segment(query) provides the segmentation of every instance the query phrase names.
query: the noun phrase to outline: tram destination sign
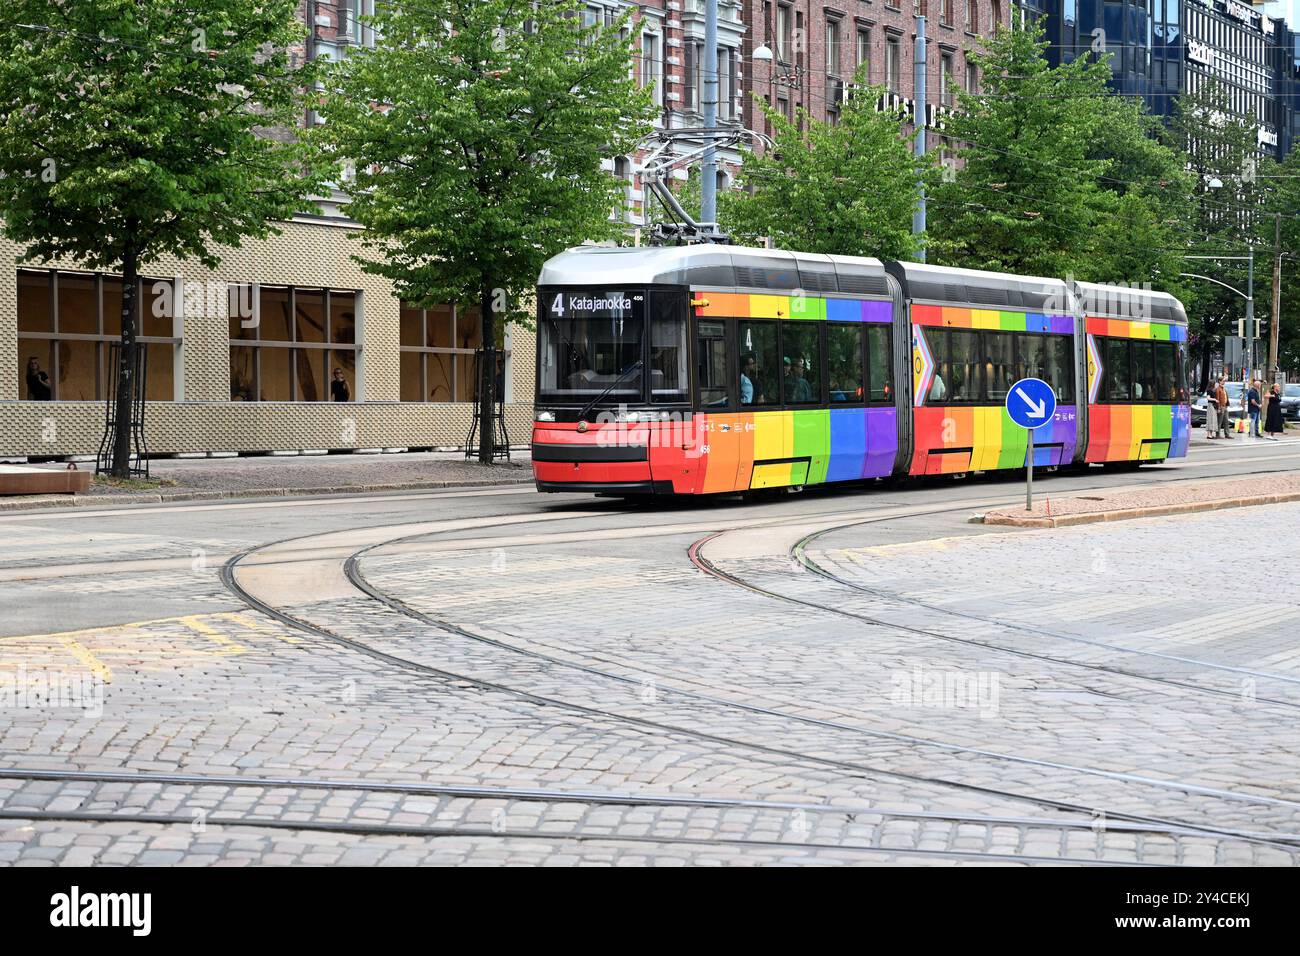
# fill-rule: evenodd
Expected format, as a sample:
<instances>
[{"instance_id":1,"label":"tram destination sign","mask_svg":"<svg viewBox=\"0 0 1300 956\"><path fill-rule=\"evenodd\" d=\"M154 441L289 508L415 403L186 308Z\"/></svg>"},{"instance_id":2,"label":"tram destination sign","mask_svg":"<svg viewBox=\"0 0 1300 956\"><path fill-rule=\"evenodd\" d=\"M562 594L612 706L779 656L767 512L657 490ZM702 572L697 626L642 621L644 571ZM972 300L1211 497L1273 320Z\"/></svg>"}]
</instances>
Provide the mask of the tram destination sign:
<instances>
[{"instance_id":1,"label":"tram destination sign","mask_svg":"<svg viewBox=\"0 0 1300 956\"><path fill-rule=\"evenodd\" d=\"M543 298L547 316L554 319L597 318L628 318L639 317L642 313L645 301L644 291L604 290L581 291L565 290L546 292Z\"/></svg>"}]
</instances>

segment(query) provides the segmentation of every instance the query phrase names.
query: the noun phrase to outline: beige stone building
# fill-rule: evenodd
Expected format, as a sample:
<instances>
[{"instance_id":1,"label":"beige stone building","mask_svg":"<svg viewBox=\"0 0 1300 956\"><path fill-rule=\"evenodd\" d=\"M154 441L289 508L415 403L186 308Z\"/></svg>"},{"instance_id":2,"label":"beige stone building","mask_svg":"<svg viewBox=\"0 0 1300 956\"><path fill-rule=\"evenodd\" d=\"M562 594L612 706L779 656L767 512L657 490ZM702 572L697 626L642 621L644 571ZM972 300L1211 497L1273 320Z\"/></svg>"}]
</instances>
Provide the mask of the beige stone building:
<instances>
[{"instance_id":1,"label":"beige stone building","mask_svg":"<svg viewBox=\"0 0 1300 956\"><path fill-rule=\"evenodd\" d=\"M354 260L356 227L336 217L299 219L282 225L281 235L222 251L220 268L211 271L196 262L169 260L142 267L141 327L148 352L144 431L149 454L450 447L464 445L472 417L474 350L480 346L477 310L449 306L426 310L404 308L385 279L363 273ZM111 343L119 336L121 282L116 276L22 261L20 247L0 239L0 457L53 457L94 454L103 436ZM535 349L532 331L513 326L506 331L504 380L506 421L512 444L525 444L530 438ZM341 371L348 400L330 391L336 368Z\"/></svg>"}]
</instances>

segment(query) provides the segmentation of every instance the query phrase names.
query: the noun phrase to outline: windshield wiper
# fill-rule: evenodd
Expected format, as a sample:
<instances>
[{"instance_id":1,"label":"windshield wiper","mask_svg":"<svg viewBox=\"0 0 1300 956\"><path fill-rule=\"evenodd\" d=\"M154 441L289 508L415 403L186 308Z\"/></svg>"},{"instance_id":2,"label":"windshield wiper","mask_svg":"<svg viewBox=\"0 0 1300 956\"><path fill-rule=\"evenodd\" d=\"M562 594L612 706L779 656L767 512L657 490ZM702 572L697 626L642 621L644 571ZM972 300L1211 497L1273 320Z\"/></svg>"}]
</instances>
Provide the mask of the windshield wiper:
<instances>
[{"instance_id":1,"label":"windshield wiper","mask_svg":"<svg viewBox=\"0 0 1300 956\"><path fill-rule=\"evenodd\" d=\"M616 379L586 405L578 414L578 419L583 421L590 410L619 385L634 371L640 369L643 360L637 360L620 374Z\"/></svg>"}]
</instances>

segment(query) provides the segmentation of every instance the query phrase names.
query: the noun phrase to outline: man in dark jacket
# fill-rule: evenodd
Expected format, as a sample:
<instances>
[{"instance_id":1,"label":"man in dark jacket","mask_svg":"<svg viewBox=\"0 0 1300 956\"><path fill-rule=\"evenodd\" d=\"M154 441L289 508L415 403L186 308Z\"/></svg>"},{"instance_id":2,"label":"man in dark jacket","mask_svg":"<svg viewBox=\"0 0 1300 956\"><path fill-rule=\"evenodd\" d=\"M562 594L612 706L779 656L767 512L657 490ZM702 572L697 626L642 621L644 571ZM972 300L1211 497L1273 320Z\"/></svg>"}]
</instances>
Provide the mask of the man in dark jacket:
<instances>
[{"instance_id":1,"label":"man in dark jacket","mask_svg":"<svg viewBox=\"0 0 1300 956\"><path fill-rule=\"evenodd\" d=\"M47 373L41 369L38 358L32 355L28 361L26 376L27 392L27 399L33 401L50 401L52 397L52 390Z\"/></svg>"}]
</instances>

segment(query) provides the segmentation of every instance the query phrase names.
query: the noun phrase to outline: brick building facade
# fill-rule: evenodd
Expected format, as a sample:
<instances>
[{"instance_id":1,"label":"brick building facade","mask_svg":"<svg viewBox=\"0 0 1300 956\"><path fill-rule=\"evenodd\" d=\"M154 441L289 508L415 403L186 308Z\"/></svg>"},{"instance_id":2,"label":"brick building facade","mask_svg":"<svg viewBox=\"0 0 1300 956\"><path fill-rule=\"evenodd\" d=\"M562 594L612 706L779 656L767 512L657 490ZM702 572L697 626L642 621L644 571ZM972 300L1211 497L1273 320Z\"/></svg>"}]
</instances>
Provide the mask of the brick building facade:
<instances>
[{"instance_id":1,"label":"brick building facade","mask_svg":"<svg viewBox=\"0 0 1300 956\"><path fill-rule=\"evenodd\" d=\"M927 104L932 126L937 110L955 103L955 89L977 90L979 72L966 59L966 50L975 47L999 25L1009 26L1012 9L1011 0L756 0L745 0L745 18L748 29L744 46L745 61L752 63L750 88L772 106L792 118L801 107L815 119L833 121L851 90L859 69L865 65L866 83L884 86L910 108L915 94L914 63L917 14L926 16L927 50ZM746 124L770 135L771 128L756 105L747 101L745 115ZM753 51L765 45L774 55L770 61L753 59ZM927 142L930 149L938 146L938 137L932 131Z\"/></svg>"}]
</instances>

